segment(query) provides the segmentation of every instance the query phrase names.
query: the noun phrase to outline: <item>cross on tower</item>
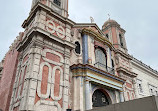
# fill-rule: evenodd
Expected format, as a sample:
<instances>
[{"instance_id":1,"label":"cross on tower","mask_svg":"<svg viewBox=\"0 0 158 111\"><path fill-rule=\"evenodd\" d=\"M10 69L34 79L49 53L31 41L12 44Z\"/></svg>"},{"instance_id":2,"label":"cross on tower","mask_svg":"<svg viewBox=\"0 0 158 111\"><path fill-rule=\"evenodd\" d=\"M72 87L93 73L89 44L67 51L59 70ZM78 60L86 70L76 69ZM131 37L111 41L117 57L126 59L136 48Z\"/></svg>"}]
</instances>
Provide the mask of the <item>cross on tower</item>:
<instances>
[{"instance_id":1,"label":"cross on tower","mask_svg":"<svg viewBox=\"0 0 158 111\"><path fill-rule=\"evenodd\" d=\"M108 14L108 17L110 21L110 14Z\"/></svg>"}]
</instances>

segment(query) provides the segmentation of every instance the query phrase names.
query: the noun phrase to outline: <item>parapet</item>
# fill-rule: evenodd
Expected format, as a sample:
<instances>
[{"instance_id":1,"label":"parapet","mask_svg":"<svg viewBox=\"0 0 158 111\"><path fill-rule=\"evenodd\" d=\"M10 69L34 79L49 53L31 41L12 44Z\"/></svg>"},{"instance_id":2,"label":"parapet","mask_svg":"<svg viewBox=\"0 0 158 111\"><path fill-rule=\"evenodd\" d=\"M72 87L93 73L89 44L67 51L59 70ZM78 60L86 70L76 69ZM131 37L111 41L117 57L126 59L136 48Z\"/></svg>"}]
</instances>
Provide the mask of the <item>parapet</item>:
<instances>
[{"instance_id":1,"label":"parapet","mask_svg":"<svg viewBox=\"0 0 158 111\"><path fill-rule=\"evenodd\" d=\"M9 48L10 48L8 52L12 51L12 50L16 49L17 46L21 41L24 34L24 32L20 32L19 34L14 41Z\"/></svg>"}]
</instances>

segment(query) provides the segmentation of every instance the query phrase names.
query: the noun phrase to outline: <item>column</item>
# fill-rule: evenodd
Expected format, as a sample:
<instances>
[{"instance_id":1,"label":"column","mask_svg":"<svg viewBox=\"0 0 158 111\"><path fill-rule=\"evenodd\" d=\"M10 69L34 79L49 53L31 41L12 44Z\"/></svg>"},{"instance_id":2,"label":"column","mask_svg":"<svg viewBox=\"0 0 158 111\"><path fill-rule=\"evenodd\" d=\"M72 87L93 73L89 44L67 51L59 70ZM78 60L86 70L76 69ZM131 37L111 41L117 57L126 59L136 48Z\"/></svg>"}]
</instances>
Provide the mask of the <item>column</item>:
<instances>
[{"instance_id":1,"label":"column","mask_svg":"<svg viewBox=\"0 0 158 111\"><path fill-rule=\"evenodd\" d=\"M85 110L90 110L91 109L90 102L91 101L90 98L90 90L89 81L87 79L85 82Z\"/></svg>"},{"instance_id":2,"label":"column","mask_svg":"<svg viewBox=\"0 0 158 111\"><path fill-rule=\"evenodd\" d=\"M93 96L92 89L92 83L90 81L89 84L90 88L89 86L90 95L89 93L90 99L90 109L93 109L92 104L93 106L92 99L92 94Z\"/></svg>"},{"instance_id":3,"label":"column","mask_svg":"<svg viewBox=\"0 0 158 111\"><path fill-rule=\"evenodd\" d=\"M120 102L124 102L124 94L123 93L125 92L121 91L120 94Z\"/></svg>"},{"instance_id":4,"label":"column","mask_svg":"<svg viewBox=\"0 0 158 111\"><path fill-rule=\"evenodd\" d=\"M83 64L87 64L88 62L88 36L87 35L83 35L82 46L83 44Z\"/></svg>"}]
</instances>

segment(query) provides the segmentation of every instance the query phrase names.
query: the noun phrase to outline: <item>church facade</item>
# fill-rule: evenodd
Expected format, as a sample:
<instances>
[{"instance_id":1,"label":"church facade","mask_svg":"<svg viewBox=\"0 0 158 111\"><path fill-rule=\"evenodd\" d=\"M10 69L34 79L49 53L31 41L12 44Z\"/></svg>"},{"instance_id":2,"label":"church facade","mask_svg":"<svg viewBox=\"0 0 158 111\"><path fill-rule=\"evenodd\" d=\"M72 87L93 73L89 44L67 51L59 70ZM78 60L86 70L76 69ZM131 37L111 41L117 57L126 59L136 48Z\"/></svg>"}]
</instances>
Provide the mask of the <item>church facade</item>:
<instances>
[{"instance_id":1,"label":"church facade","mask_svg":"<svg viewBox=\"0 0 158 111\"><path fill-rule=\"evenodd\" d=\"M68 0L32 0L32 7L29 16L21 26L26 30L20 33L19 34L0 64L0 108L4 111L29 111L27 110L36 111L54 111L79 110L83 111L116 103L127 101L152 95L158 95L158 72L146 65L129 54L127 49L125 37L125 30L114 20L110 19L104 23L101 30L95 23L76 23L69 19L68 18Z\"/></svg>"}]
</instances>

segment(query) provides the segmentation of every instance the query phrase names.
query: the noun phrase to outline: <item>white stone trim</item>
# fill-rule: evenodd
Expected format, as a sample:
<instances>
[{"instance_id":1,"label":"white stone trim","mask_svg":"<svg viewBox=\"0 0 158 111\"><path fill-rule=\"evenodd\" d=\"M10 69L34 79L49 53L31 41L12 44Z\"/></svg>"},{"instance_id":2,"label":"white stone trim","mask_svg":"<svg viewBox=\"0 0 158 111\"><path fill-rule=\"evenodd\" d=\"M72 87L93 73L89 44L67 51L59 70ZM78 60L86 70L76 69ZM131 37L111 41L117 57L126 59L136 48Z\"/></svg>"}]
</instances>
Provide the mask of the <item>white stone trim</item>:
<instances>
[{"instance_id":1,"label":"white stone trim","mask_svg":"<svg viewBox=\"0 0 158 111\"><path fill-rule=\"evenodd\" d=\"M63 70L60 68L62 67L56 66L54 68L53 66L52 77L52 81L51 90L52 94L51 92L51 98L52 96L53 100L58 101L62 98L63 86ZM54 92L53 94L54 90L55 78L55 72L58 68L60 71L60 84L59 88L60 86L59 96L58 97L54 96Z\"/></svg>"},{"instance_id":2,"label":"white stone trim","mask_svg":"<svg viewBox=\"0 0 158 111\"><path fill-rule=\"evenodd\" d=\"M53 21L49 20L47 20L46 25L46 27L47 31L51 33L51 34L55 33L55 25ZM53 25L48 24L51 23ZM51 29L51 30L50 31L50 29Z\"/></svg>"},{"instance_id":3,"label":"white stone trim","mask_svg":"<svg viewBox=\"0 0 158 111\"><path fill-rule=\"evenodd\" d=\"M51 86L50 88L51 79L51 75L52 69L49 63L45 62L43 62L42 64L41 62L40 68L40 72L38 78L39 82L38 80L37 91L38 96L42 99L45 99L49 97L50 91ZM41 94L41 84L42 80L43 68L44 66L48 66L49 70L48 79L47 87L47 91L46 94Z\"/></svg>"},{"instance_id":4,"label":"white stone trim","mask_svg":"<svg viewBox=\"0 0 158 111\"><path fill-rule=\"evenodd\" d=\"M61 26L57 26L56 31L56 32L59 37L63 39L65 36L65 31L63 27ZM62 30L62 31L61 32L61 30Z\"/></svg>"},{"instance_id":5,"label":"white stone trim","mask_svg":"<svg viewBox=\"0 0 158 111\"><path fill-rule=\"evenodd\" d=\"M43 100L39 100L35 105L35 111L37 111L37 107L39 107L41 105L56 106L58 110L58 111L62 111L62 109L59 103L54 101L49 101ZM40 110L42 111L42 109ZM47 111L49 111L48 109Z\"/></svg>"},{"instance_id":6,"label":"white stone trim","mask_svg":"<svg viewBox=\"0 0 158 111\"><path fill-rule=\"evenodd\" d=\"M60 25L56 27L55 23L51 20L47 20L46 23L46 30L50 33L52 34L56 32L58 36L62 39L64 38L66 34L64 33L66 33L64 28ZM51 22L52 25L50 25ZM60 24L60 23L59 22L59 24ZM51 29L51 30L50 31L50 29Z\"/></svg>"},{"instance_id":7,"label":"white stone trim","mask_svg":"<svg viewBox=\"0 0 158 111\"><path fill-rule=\"evenodd\" d=\"M52 50L48 49L44 49L43 52L43 57L42 57L45 61L53 64L59 66L63 65L64 61L63 57L61 56L62 55ZM60 57L60 63L50 60L46 58L46 53L48 53L48 52L56 55Z\"/></svg>"}]
</instances>

